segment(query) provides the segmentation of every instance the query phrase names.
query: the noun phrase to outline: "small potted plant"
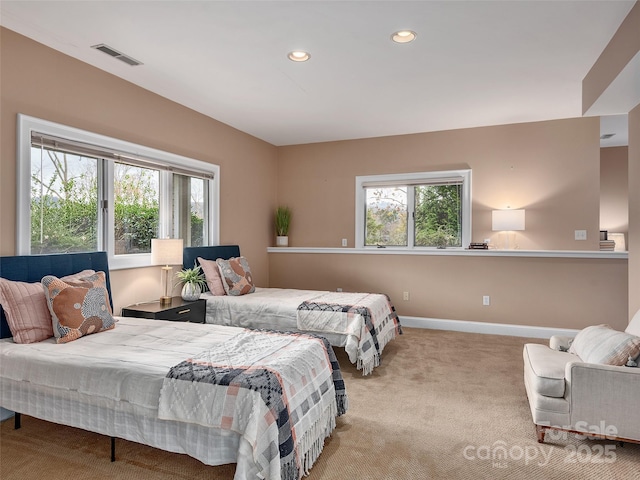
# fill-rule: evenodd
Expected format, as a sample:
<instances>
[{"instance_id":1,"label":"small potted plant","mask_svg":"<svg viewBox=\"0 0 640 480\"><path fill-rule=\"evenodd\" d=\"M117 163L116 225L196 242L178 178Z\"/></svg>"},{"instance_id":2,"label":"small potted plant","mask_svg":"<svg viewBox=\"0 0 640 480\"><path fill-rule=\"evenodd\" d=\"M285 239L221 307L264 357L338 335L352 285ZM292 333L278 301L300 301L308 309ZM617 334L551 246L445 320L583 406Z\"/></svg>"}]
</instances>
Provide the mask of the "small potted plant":
<instances>
[{"instance_id":1,"label":"small potted plant","mask_svg":"<svg viewBox=\"0 0 640 480\"><path fill-rule=\"evenodd\" d=\"M285 206L281 206L277 208L275 215L276 242L276 246L283 247L288 247L288 234L290 226L291 216L291 210Z\"/></svg>"},{"instance_id":2,"label":"small potted plant","mask_svg":"<svg viewBox=\"0 0 640 480\"><path fill-rule=\"evenodd\" d=\"M184 269L176 273L176 277L184 284L181 293L182 298L186 301L194 301L199 298L206 283L206 278L199 265L194 264L194 268Z\"/></svg>"}]
</instances>

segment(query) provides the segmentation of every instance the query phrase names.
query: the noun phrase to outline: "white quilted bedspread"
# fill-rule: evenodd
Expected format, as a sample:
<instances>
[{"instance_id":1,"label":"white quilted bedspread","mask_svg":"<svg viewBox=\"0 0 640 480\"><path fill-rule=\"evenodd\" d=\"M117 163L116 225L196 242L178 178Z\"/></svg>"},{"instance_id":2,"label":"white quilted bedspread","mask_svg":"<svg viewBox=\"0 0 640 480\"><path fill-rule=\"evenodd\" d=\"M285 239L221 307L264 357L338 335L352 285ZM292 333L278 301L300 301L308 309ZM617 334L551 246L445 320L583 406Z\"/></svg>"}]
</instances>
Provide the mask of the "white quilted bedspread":
<instances>
[{"instance_id":1,"label":"white quilted bedspread","mask_svg":"<svg viewBox=\"0 0 640 480\"><path fill-rule=\"evenodd\" d=\"M98 402L103 398L128 402L135 405L156 410L164 377L173 365L237 334L242 329L208 325L117 317L119 321L114 329L87 336L66 344L56 344L54 338L33 344L15 344L9 339L0 341L0 377L18 381L28 381L36 385L65 390L73 390L90 395Z\"/></svg>"}]
</instances>

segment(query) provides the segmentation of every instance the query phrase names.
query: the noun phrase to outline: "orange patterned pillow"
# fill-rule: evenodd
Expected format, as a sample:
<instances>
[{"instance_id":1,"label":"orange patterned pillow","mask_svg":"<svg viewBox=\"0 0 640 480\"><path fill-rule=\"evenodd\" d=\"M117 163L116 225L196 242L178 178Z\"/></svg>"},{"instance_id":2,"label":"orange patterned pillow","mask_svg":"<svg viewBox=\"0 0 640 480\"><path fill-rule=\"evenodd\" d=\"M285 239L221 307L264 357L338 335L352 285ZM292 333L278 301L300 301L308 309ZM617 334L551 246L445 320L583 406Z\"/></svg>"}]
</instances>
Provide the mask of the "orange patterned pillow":
<instances>
[{"instance_id":1,"label":"orange patterned pillow","mask_svg":"<svg viewBox=\"0 0 640 480\"><path fill-rule=\"evenodd\" d=\"M248 262L244 256L231 258L226 260L220 258L215 261L218 265L226 293L231 296L238 296L255 292L255 286L252 277Z\"/></svg>"},{"instance_id":2,"label":"orange patterned pillow","mask_svg":"<svg viewBox=\"0 0 640 480\"><path fill-rule=\"evenodd\" d=\"M42 279L42 283L50 312L53 320L53 331L58 343L66 343L86 335L114 328L115 324L111 311L104 272L97 272L92 275L70 283L65 282L53 276L47 276Z\"/></svg>"},{"instance_id":3,"label":"orange patterned pillow","mask_svg":"<svg viewBox=\"0 0 640 480\"><path fill-rule=\"evenodd\" d=\"M41 284L15 281L0 278L0 303L5 312L6 318L15 343L34 343L53 337L51 314L47 306L47 301ZM63 277L63 281L71 281L94 274L95 270L84 270L78 273Z\"/></svg>"}]
</instances>

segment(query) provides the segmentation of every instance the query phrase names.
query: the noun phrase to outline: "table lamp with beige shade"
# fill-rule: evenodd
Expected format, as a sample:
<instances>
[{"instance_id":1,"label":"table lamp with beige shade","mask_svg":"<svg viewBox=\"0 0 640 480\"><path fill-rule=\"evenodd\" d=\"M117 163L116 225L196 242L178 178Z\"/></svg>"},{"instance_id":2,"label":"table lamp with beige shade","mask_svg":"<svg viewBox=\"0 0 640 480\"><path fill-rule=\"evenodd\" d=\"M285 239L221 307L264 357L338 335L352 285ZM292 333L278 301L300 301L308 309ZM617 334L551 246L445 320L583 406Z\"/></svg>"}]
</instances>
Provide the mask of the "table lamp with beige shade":
<instances>
[{"instance_id":1,"label":"table lamp with beige shade","mask_svg":"<svg viewBox=\"0 0 640 480\"><path fill-rule=\"evenodd\" d=\"M172 276L172 265L181 265L183 256L183 239L176 239L165 238L163 239L151 239L151 261L152 265L162 265L161 283L162 293L160 299L161 306L170 306L172 299L172 284L171 280Z\"/></svg>"}]
</instances>

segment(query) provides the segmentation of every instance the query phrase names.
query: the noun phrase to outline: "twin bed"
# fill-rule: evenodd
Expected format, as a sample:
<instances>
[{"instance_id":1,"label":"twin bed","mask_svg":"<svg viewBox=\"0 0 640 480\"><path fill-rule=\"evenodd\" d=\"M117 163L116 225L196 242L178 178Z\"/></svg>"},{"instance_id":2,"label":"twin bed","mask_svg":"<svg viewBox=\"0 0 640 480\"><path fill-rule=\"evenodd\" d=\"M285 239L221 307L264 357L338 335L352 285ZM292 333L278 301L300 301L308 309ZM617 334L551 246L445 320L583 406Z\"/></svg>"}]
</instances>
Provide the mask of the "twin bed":
<instances>
[{"instance_id":1,"label":"twin bed","mask_svg":"<svg viewBox=\"0 0 640 480\"><path fill-rule=\"evenodd\" d=\"M333 346L345 348L351 362L366 375L379 365L382 352L387 343L401 333L401 327L394 308L387 296L382 294L337 292L270 288L256 288L255 292L236 296L228 295L215 295L208 291L200 296L207 301L205 323L259 329L300 332L312 332L327 338ZM183 253L183 266L188 269L200 263L199 259L212 260L240 257L240 249L236 244L222 246L186 247Z\"/></svg>"},{"instance_id":2,"label":"twin bed","mask_svg":"<svg viewBox=\"0 0 640 480\"><path fill-rule=\"evenodd\" d=\"M123 438L173 452L186 453L209 465L237 463L235 479L299 479L311 466L321 451L325 439L335 427L335 418L346 411L347 399L338 363L327 340L316 335L249 331L238 327L207 325L116 317L115 328L83 336L68 343L56 343L55 337L31 343L14 343L3 312L0 308L0 407L60 424L77 427L116 438ZM15 282L36 283L46 275L64 276L87 270L106 273L106 289L110 296L109 269L105 252L82 254L0 257L0 277Z\"/></svg>"}]
</instances>

